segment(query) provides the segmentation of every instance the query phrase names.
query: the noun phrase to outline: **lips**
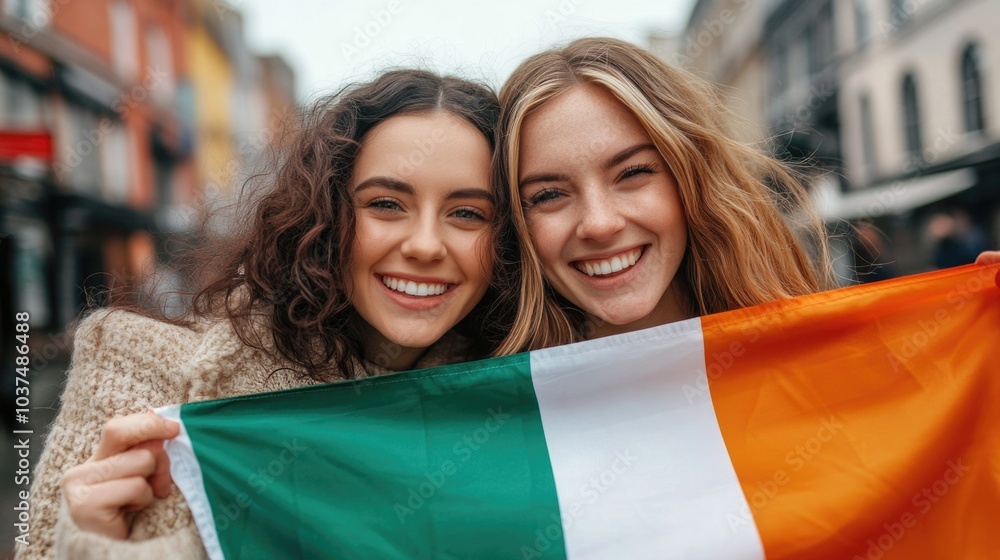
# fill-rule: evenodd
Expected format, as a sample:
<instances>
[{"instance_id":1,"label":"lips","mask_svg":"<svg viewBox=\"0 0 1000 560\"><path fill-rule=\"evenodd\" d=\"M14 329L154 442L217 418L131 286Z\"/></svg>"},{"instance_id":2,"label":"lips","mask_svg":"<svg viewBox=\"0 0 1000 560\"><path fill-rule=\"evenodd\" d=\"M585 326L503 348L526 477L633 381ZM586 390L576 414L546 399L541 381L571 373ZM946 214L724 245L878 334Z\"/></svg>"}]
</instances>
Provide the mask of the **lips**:
<instances>
[{"instance_id":1,"label":"lips","mask_svg":"<svg viewBox=\"0 0 1000 560\"><path fill-rule=\"evenodd\" d=\"M611 275L626 270L636 264L641 258L646 247L643 246L621 252L621 253L606 258L574 261L571 263L576 269L582 273L592 277L599 277Z\"/></svg>"},{"instance_id":2,"label":"lips","mask_svg":"<svg viewBox=\"0 0 1000 560\"><path fill-rule=\"evenodd\" d=\"M420 282L404 278L386 275L381 275L381 280L384 285L391 290L404 294L417 297L425 297L443 295L455 284L438 282Z\"/></svg>"}]
</instances>

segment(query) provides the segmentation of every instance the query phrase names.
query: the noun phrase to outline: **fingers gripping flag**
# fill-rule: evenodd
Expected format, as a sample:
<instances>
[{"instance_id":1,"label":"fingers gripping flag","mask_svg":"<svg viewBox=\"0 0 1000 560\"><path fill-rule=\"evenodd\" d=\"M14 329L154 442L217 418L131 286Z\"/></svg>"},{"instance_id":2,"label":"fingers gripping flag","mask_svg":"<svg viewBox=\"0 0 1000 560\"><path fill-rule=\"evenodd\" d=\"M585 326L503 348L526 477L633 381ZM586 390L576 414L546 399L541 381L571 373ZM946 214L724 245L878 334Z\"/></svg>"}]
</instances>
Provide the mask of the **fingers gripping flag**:
<instances>
[{"instance_id":1,"label":"fingers gripping flag","mask_svg":"<svg viewBox=\"0 0 1000 560\"><path fill-rule=\"evenodd\" d=\"M972 266L839 290L510 357L266 394L168 407L159 414L182 423L182 435L168 444L173 478L187 498L211 558L522 558L888 559L993 557L1000 544L1000 368L995 353L1000 337L1000 298L996 267Z\"/></svg>"}]
</instances>

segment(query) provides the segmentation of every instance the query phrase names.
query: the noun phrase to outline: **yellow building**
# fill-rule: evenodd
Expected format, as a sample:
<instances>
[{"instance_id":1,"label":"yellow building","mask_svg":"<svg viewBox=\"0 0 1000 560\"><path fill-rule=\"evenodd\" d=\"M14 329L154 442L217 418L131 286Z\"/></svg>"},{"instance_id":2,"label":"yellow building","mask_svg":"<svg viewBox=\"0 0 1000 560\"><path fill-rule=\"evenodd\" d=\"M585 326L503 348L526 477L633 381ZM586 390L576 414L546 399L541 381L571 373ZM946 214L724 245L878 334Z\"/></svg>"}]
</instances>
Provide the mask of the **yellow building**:
<instances>
[{"instance_id":1,"label":"yellow building","mask_svg":"<svg viewBox=\"0 0 1000 560\"><path fill-rule=\"evenodd\" d=\"M194 107L195 121L194 151L202 202L210 204L219 198L228 198L232 193L233 163L236 159L231 118L235 71L231 57L224 47L226 34L225 21L226 13L212 0L190 0L190 22L187 30L186 53Z\"/></svg>"}]
</instances>

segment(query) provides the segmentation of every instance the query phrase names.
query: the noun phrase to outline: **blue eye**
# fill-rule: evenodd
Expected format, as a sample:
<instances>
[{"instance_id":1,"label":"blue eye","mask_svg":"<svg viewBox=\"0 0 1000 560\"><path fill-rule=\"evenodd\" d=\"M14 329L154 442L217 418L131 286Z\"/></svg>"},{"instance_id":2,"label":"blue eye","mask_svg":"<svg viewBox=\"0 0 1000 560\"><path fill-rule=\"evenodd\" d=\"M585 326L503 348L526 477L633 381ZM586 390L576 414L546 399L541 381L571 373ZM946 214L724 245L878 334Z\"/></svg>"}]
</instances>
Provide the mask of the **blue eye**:
<instances>
[{"instance_id":1,"label":"blue eye","mask_svg":"<svg viewBox=\"0 0 1000 560\"><path fill-rule=\"evenodd\" d=\"M390 198L377 198L368 203L367 207L385 211L394 211L402 209L398 202Z\"/></svg>"},{"instance_id":2,"label":"blue eye","mask_svg":"<svg viewBox=\"0 0 1000 560\"><path fill-rule=\"evenodd\" d=\"M486 216L479 211L473 208L461 208L452 213L452 215L461 219L468 220L486 221Z\"/></svg>"},{"instance_id":3,"label":"blue eye","mask_svg":"<svg viewBox=\"0 0 1000 560\"><path fill-rule=\"evenodd\" d=\"M526 202L527 202L529 206L534 206L538 204L557 199L563 195L559 190L551 188L546 188L528 198Z\"/></svg>"}]
</instances>

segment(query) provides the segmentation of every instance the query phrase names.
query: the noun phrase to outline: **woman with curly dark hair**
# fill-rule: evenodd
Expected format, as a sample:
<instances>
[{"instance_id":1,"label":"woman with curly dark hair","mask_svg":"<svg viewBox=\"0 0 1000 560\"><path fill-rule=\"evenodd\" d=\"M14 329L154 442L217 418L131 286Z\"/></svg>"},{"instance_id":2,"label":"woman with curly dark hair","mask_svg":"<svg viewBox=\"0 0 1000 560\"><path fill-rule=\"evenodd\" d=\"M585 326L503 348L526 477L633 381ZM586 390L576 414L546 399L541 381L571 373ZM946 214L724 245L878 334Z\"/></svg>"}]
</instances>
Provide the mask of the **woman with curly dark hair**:
<instances>
[{"instance_id":1,"label":"woman with curly dark hair","mask_svg":"<svg viewBox=\"0 0 1000 560\"><path fill-rule=\"evenodd\" d=\"M517 251L507 213L511 207L506 190L491 184L491 164L499 106L494 94L482 86L421 71L389 71L371 83L348 89L315 105L275 170L270 188L256 202L242 230L218 252L203 253L216 272L195 295L189 314L180 322L119 309L94 313L77 329L73 361L60 412L48 438L31 493L34 522L31 546L19 550L21 558L183 558L205 556L191 513L172 484L162 442L179 434L177 425L142 411L169 404L219 398L435 365L512 352L527 342L507 336L518 296Z\"/></svg>"}]
</instances>

